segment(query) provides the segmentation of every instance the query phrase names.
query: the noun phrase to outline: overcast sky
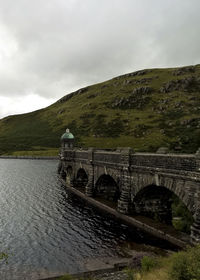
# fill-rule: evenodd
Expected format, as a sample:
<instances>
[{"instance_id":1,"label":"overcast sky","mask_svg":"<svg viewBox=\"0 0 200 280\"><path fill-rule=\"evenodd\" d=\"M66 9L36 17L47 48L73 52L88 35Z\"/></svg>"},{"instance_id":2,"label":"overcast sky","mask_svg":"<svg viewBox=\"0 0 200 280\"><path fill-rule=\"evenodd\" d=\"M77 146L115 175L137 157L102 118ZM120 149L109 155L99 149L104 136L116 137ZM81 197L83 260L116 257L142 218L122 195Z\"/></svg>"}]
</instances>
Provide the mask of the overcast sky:
<instances>
[{"instance_id":1,"label":"overcast sky","mask_svg":"<svg viewBox=\"0 0 200 280\"><path fill-rule=\"evenodd\" d=\"M200 0L65 0L0 0L0 118L12 114L31 111L49 105L66 94L85 86L112 78L112 77L144 68L165 67L196 64L200 64Z\"/></svg>"}]
</instances>

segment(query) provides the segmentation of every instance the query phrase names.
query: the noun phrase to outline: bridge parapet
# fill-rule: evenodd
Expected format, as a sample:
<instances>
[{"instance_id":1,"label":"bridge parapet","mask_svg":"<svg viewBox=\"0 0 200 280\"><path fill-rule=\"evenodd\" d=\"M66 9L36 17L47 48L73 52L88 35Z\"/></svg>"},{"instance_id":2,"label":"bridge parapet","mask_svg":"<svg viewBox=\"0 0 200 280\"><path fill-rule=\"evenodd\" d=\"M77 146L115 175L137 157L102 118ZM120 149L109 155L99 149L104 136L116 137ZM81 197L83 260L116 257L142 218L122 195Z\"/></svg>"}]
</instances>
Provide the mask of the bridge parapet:
<instances>
[{"instance_id":1,"label":"bridge parapet","mask_svg":"<svg viewBox=\"0 0 200 280\"><path fill-rule=\"evenodd\" d=\"M75 152L75 159L78 160L78 159L81 160L88 160L88 150L84 151L78 151L80 150L76 151Z\"/></svg>"},{"instance_id":2,"label":"bridge parapet","mask_svg":"<svg viewBox=\"0 0 200 280\"><path fill-rule=\"evenodd\" d=\"M166 169L170 169L195 172L200 172L200 157L193 154L184 154L180 155L176 154L164 154L142 153L135 153L130 149L123 148L125 149L108 150L92 149L93 158L94 162L99 162L120 164L121 163L125 164L124 159L124 154L125 156L126 165L134 166L139 167L148 167ZM80 150L78 149L65 149L63 153L64 159L69 159L73 158L75 160L88 160L88 155L91 154L91 149Z\"/></svg>"},{"instance_id":3,"label":"bridge parapet","mask_svg":"<svg viewBox=\"0 0 200 280\"><path fill-rule=\"evenodd\" d=\"M138 153L134 153L136 154L131 155L131 166L141 167L145 167L158 168L167 170L186 171L196 172L200 172L200 162L198 158L195 155L191 154L186 155L168 154L161 154L163 155L158 154Z\"/></svg>"},{"instance_id":4,"label":"bridge parapet","mask_svg":"<svg viewBox=\"0 0 200 280\"><path fill-rule=\"evenodd\" d=\"M94 154L94 162L98 162L106 164L109 163L120 164L121 157L120 153L114 152L107 152L99 151L95 151Z\"/></svg>"},{"instance_id":5,"label":"bridge parapet","mask_svg":"<svg viewBox=\"0 0 200 280\"><path fill-rule=\"evenodd\" d=\"M119 151L115 150L96 150L92 148L85 150L79 150L77 149L73 150L69 149L65 149L63 153L63 156L65 160L85 161L92 160L92 161L97 163L97 162L106 164L109 163L120 164L121 162L121 154Z\"/></svg>"}]
</instances>

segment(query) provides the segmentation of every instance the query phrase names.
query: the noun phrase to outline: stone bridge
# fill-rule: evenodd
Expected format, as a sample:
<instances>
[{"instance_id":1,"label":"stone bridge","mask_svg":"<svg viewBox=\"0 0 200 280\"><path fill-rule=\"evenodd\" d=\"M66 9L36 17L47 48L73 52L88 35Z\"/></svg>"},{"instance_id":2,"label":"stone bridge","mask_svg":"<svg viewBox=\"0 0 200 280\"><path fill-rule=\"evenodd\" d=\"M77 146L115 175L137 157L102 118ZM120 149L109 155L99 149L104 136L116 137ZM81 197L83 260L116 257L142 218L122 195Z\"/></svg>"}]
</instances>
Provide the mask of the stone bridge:
<instances>
[{"instance_id":1,"label":"stone bridge","mask_svg":"<svg viewBox=\"0 0 200 280\"><path fill-rule=\"evenodd\" d=\"M144 215L153 216L157 215L162 220L169 222L171 218L171 199L174 194L183 202L194 218L194 222L191 228L191 240L194 242L200 242L200 158L199 154L181 154L135 153L129 148L119 148L115 150L103 150L91 148L86 149L68 148L61 148L60 159L60 169L61 173L66 179L67 184L76 187L81 187L87 196L102 196L109 201L116 203L116 207L118 211L124 214L138 213Z\"/></svg>"}]
</instances>

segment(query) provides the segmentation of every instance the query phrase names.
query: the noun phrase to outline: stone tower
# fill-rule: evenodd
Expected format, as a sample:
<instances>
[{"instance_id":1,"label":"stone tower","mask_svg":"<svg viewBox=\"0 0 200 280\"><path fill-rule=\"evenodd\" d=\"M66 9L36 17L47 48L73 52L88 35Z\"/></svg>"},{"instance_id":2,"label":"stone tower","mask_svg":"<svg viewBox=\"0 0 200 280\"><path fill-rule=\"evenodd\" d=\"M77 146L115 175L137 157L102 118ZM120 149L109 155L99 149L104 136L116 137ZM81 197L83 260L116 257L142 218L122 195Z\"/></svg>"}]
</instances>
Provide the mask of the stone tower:
<instances>
[{"instance_id":1,"label":"stone tower","mask_svg":"<svg viewBox=\"0 0 200 280\"><path fill-rule=\"evenodd\" d=\"M73 135L68 128L67 128L65 133L61 136L61 148L63 148L72 149L74 146L74 137Z\"/></svg>"}]
</instances>

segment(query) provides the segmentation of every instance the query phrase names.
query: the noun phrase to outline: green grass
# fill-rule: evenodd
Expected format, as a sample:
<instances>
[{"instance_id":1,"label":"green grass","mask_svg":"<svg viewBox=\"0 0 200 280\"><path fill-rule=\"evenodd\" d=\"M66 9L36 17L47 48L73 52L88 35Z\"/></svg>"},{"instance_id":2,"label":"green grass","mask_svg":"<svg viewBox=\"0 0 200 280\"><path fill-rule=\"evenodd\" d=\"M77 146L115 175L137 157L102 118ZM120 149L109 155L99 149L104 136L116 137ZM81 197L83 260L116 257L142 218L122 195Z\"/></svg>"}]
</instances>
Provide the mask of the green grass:
<instances>
[{"instance_id":1,"label":"green grass","mask_svg":"<svg viewBox=\"0 0 200 280\"><path fill-rule=\"evenodd\" d=\"M8 154L5 153L4 155L22 156L58 156L59 150L56 148L48 149L44 148L46 149L40 149L28 151L27 150L23 151L18 151L12 152Z\"/></svg>"},{"instance_id":2,"label":"green grass","mask_svg":"<svg viewBox=\"0 0 200 280\"><path fill-rule=\"evenodd\" d=\"M152 257L144 257L142 261L142 268L136 271L135 269L131 271L131 269L128 270L127 279L131 279L130 276L135 280L200 280L200 245L180 252L175 253L168 257L150 258Z\"/></svg>"},{"instance_id":3,"label":"green grass","mask_svg":"<svg viewBox=\"0 0 200 280\"><path fill-rule=\"evenodd\" d=\"M178 90L166 93L161 93L160 88L171 80L179 80L184 78L193 76L197 78L200 76L200 65L196 65L193 72L183 71L181 75L175 76L174 71L180 68L162 69L150 69L145 72L138 75L123 75L101 83L94 85L88 87L71 94L46 108L25 114L10 116L0 120L0 154L40 154L54 155L57 149L60 145L60 137L68 126L75 136L77 145L86 147L91 146L106 148L113 148L119 146L130 146L136 151L147 151L154 152L161 146L167 146L171 151L175 151L179 146L179 152L194 153L200 145L200 85L186 91ZM132 104L129 109L128 105L112 107L116 100L121 98L131 100ZM135 88L145 87L148 86L153 90L146 94L133 94ZM195 119L191 124L185 125L181 124L183 120L190 120ZM38 145L42 149L35 149ZM124 103L129 105L129 100Z\"/></svg>"}]
</instances>

